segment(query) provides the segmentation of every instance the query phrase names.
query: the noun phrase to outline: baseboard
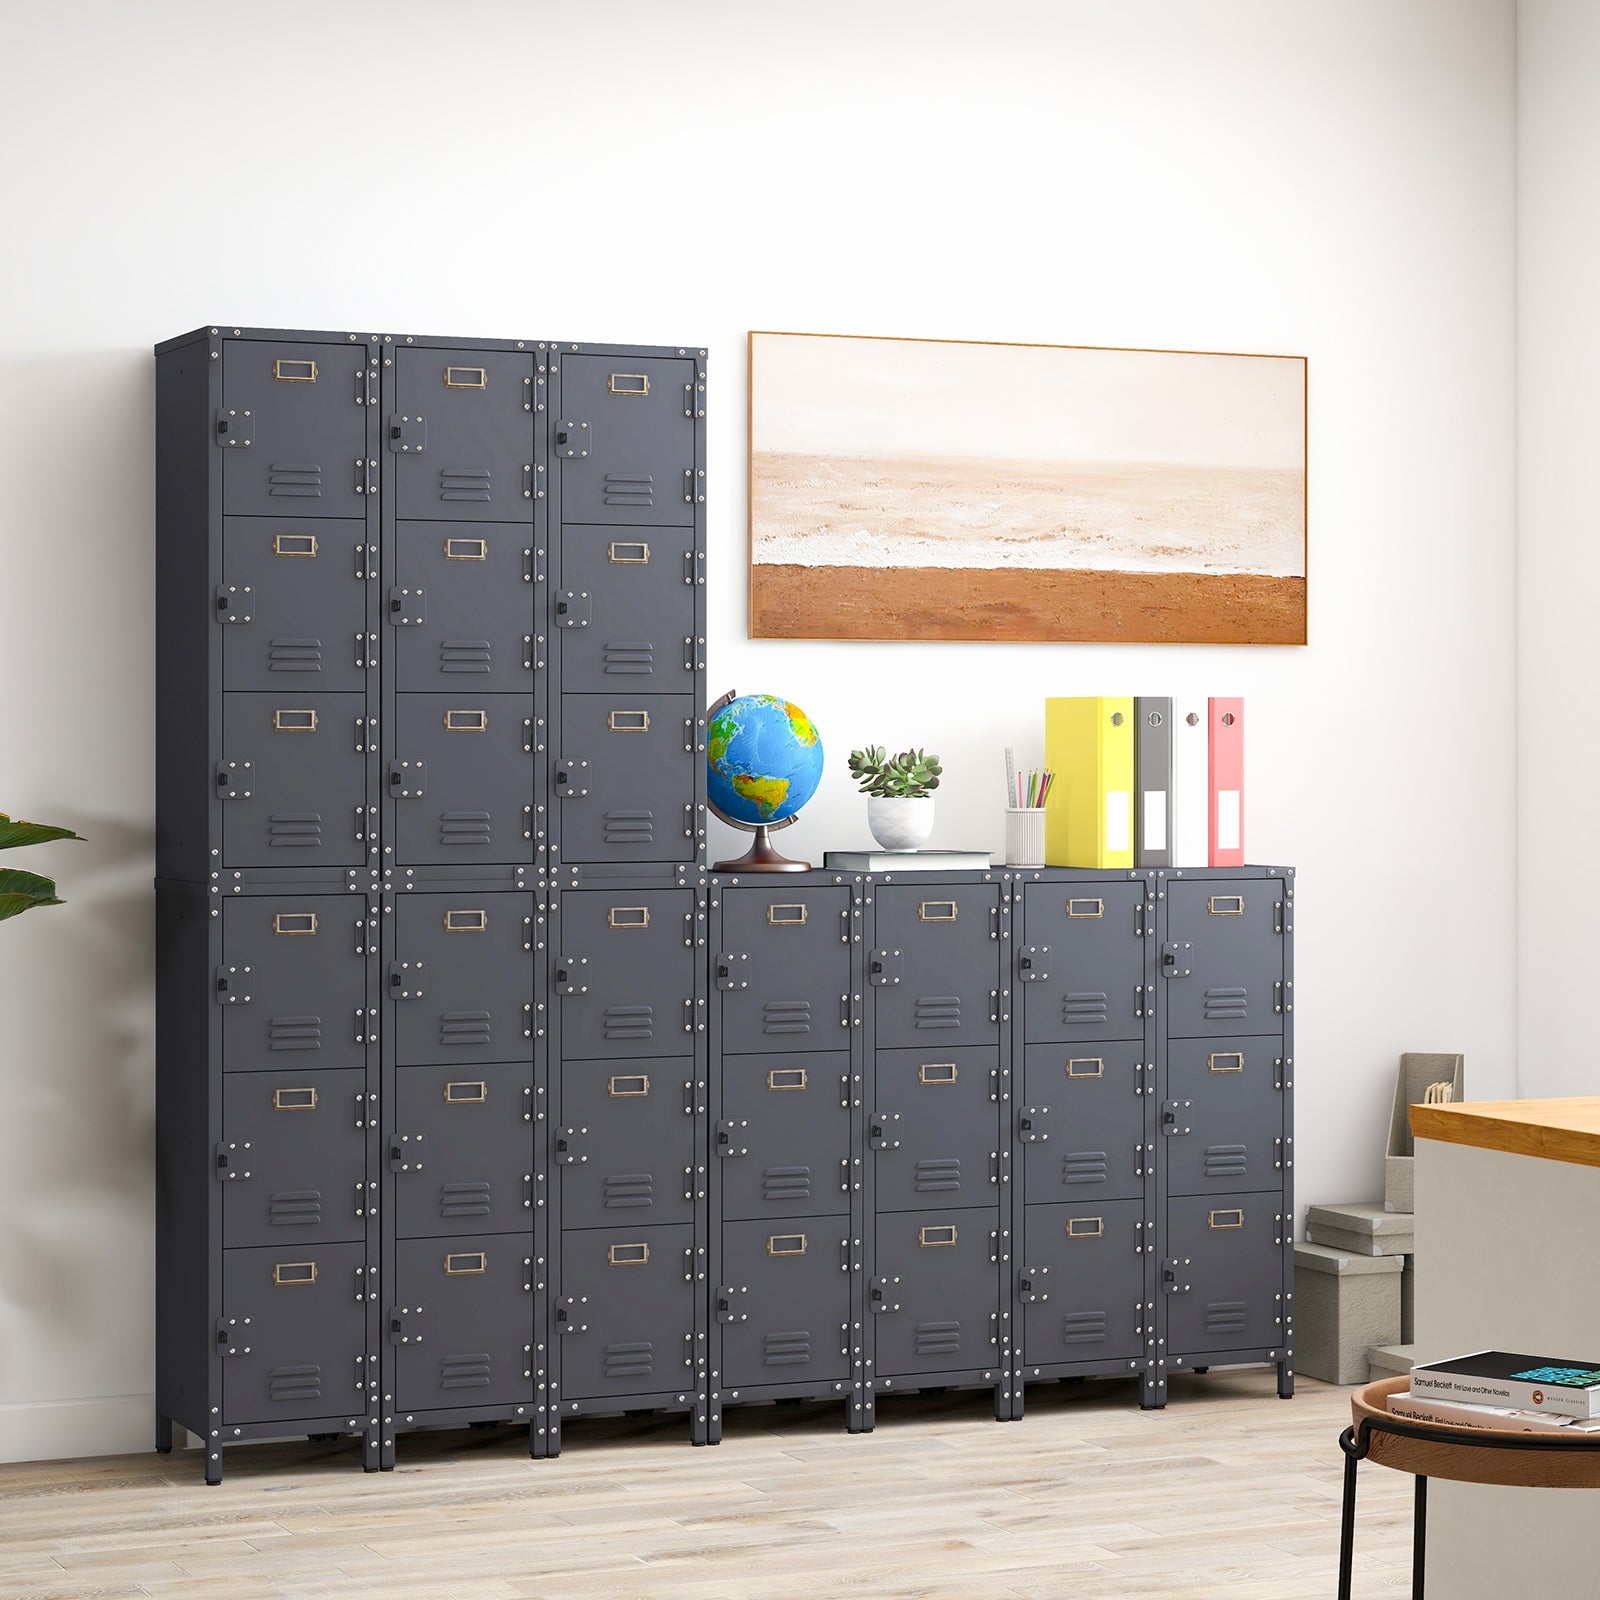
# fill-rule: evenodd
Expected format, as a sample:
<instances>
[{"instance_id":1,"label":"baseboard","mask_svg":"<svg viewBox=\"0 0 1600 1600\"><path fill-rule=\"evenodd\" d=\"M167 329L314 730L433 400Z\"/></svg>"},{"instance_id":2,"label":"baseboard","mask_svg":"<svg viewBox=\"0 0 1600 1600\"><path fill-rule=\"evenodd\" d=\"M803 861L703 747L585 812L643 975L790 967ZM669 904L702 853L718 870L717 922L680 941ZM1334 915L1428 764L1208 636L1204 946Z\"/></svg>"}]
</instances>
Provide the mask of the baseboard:
<instances>
[{"instance_id":1,"label":"baseboard","mask_svg":"<svg viewBox=\"0 0 1600 1600\"><path fill-rule=\"evenodd\" d=\"M0 1405L0 1461L19 1462L148 1452L154 1449L155 1401L152 1393ZM187 1443L187 1435L176 1429L175 1444Z\"/></svg>"}]
</instances>

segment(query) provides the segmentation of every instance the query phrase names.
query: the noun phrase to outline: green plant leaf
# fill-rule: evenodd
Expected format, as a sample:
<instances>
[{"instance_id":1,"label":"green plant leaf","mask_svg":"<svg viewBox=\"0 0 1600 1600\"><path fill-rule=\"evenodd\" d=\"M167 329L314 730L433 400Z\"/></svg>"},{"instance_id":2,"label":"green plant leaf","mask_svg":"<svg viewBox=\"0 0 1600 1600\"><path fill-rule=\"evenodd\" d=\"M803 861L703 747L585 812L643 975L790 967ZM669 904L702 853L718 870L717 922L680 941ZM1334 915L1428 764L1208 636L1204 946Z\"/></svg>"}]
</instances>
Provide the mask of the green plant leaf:
<instances>
[{"instance_id":1,"label":"green plant leaf","mask_svg":"<svg viewBox=\"0 0 1600 1600\"><path fill-rule=\"evenodd\" d=\"M80 836L70 829L20 820L15 820L0 812L0 849L11 848L47 842L58 839L82 840Z\"/></svg>"},{"instance_id":2,"label":"green plant leaf","mask_svg":"<svg viewBox=\"0 0 1600 1600\"><path fill-rule=\"evenodd\" d=\"M38 906L63 904L55 895L56 885L54 881L44 876L18 869L0 869L0 921Z\"/></svg>"}]
</instances>

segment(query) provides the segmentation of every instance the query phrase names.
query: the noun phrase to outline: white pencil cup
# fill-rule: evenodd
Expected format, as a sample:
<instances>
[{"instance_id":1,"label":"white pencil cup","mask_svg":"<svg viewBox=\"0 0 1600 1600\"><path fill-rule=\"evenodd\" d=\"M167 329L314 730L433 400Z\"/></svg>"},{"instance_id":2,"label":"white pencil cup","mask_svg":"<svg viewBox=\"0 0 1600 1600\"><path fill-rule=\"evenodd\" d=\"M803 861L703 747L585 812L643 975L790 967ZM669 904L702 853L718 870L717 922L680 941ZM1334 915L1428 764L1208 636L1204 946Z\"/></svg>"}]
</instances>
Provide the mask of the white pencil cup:
<instances>
[{"instance_id":1,"label":"white pencil cup","mask_svg":"<svg viewBox=\"0 0 1600 1600\"><path fill-rule=\"evenodd\" d=\"M1045 811L1043 807L1007 808L1006 813L1005 858L1007 866L1033 867L1044 865L1045 845Z\"/></svg>"}]
</instances>

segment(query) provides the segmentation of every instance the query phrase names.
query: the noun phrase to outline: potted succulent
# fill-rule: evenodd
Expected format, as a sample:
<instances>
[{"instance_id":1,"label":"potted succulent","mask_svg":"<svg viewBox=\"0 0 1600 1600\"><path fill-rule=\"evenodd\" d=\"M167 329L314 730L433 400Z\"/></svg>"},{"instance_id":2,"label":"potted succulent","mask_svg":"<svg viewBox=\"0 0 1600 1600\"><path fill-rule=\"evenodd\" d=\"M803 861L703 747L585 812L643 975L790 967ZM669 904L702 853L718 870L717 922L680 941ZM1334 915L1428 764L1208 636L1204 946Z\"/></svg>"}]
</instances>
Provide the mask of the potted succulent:
<instances>
[{"instance_id":1,"label":"potted succulent","mask_svg":"<svg viewBox=\"0 0 1600 1600\"><path fill-rule=\"evenodd\" d=\"M914 851L927 840L932 831L934 806L931 792L938 787L942 770L938 757L915 748L890 756L883 747L870 746L849 752L848 765L851 776L858 782L859 792L867 794L868 827L879 844L886 851Z\"/></svg>"},{"instance_id":2,"label":"potted succulent","mask_svg":"<svg viewBox=\"0 0 1600 1600\"><path fill-rule=\"evenodd\" d=\"M0 921L34 908L64 903L56 896L56 885L53 880L26 870L0 868ZM13 819L0 812L0 850L62 839L80 839L79 835L69 829Z\"/></svg>"}]
</instances>

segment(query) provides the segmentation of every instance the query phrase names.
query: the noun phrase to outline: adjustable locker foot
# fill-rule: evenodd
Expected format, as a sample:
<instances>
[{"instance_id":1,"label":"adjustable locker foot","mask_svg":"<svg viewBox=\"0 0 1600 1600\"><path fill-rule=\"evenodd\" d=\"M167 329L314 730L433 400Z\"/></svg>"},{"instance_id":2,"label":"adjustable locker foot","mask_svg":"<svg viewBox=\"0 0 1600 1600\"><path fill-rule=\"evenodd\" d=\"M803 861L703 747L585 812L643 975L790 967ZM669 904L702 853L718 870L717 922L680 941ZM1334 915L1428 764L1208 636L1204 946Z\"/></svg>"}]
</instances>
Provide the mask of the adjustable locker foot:
<instances>
[{"instance_id":1,"label":"adjustable locker foot","mask_svg":"<svg viewBox=\"0 0 1600 1600\"><path fill-rule=\"evenodd\" d=\"M173 1425L170 1418L158 1413L155 1420L155 1452L163 1454L171 1453L173 1445Z\"/></svg>"},{"instance_id":2,"label":"adjustable locker foot","mask_svg":"<svg viewBox=\"0 0 1600 1600\"><path fill-rule=\"evenodd\" d=\"M207 1485L212 1486L220 1485L222 1477L220 1445L216 1445L207 1451L206 1457L204 1478Z\"/></svg>"}]
</instances>

